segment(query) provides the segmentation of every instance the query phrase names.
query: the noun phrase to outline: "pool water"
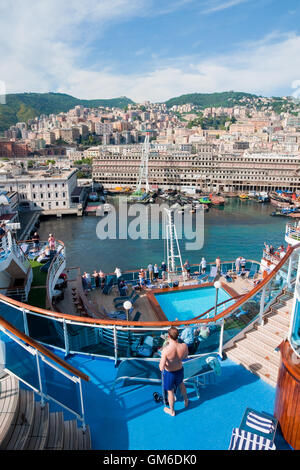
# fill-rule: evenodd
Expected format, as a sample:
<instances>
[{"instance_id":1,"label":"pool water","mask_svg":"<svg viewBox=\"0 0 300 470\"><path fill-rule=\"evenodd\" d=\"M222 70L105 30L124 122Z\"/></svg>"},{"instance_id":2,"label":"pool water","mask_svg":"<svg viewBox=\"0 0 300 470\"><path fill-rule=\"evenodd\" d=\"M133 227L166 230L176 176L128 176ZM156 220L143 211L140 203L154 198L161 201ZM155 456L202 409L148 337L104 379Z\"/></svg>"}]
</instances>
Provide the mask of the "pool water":
<instances>
[{"instance_id":1,"label":"pool water","mask_svg":"<svg viewBox=\"0 0 300 470\"><path fill-rule=\"evenodd\" d=\"M188 289L167 293L159 293L154 295L164 313L169 321L182 320L189 320L205 312L215 305L216 295L216 291L215 287L205 287L201 288ZM232 298L224 289L220 288L218 294L218 304L226 300ZM230 304L230 303L224 304L227 308Z\"/></svg>"}]
</instances>

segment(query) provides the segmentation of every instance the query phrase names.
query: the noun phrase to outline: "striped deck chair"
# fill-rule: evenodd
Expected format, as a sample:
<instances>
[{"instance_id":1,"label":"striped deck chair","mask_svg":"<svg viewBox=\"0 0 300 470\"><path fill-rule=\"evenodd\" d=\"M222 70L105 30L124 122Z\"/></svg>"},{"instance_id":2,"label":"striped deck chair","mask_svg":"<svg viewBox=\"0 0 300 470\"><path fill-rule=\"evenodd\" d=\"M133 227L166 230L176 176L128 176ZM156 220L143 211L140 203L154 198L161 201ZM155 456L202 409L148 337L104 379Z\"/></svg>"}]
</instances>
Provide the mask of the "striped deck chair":
<instances>
[{"instance_id":1,"label":"striped deck chair","mask_svg":"<svg viewBox=\"0 0 300 470\"><path fill-rule=\"evenodd\" d=\"M259 412L250 408L246 408L245 412L240 425L240 429L245 431L254 433L260 436L269 440L273 443L274 441L277 428L278 420L273 416L267 413Z\"/></svg>"},{"instance_id":2,"label":"striped deck chair","mask_svg":"<svg viewBox=\"0 0 300 470\"><path fill-rule=\"evenodd\" d=\"M237 428L233 428L230 444L228 450L276 450L275 444L270 440L256 434Z\"/></svg>"}]
</instances>

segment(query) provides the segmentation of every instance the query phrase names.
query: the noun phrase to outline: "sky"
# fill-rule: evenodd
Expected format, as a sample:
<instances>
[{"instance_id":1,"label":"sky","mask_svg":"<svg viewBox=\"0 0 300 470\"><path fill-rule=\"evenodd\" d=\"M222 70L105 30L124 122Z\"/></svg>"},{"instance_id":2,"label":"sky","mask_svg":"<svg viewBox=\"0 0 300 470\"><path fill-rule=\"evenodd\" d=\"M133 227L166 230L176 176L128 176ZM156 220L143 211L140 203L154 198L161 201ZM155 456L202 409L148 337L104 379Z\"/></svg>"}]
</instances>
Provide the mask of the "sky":
<instances>
[{"instance_id":1,"label":"sky","mask_svg":"<svg viewBox=\"0 0 300 470\"><path fill-rule=\"evenodd\" d=\"M300 95L300 0L38 0L0 0L0 81L8 93L27 92L63 92L82 99L111 98L125 95L137 102L148 100L152 102L165 101L170 98L188 93L207 93L233 90L253 93L266 96Z\"/></svg>"}]
</instances>

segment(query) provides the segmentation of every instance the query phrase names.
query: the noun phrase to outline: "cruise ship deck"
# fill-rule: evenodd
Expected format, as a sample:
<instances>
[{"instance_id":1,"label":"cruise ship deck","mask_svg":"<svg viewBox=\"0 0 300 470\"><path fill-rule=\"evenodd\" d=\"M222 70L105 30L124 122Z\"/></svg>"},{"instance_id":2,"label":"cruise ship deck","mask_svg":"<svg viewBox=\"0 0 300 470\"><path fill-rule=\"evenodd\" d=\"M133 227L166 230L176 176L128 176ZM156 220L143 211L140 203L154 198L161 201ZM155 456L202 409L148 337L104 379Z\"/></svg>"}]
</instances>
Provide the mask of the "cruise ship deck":
<instances>
[{"instance_id":1,"label":"cruise ship deck","mask_svg":"<svg viewBox=\"0 0 300 470\"><path fill-rule=\"evenodd\" d=\"M221 375L217 377L215 383L210 383L201 390L199 400L192 388L188 387L189 406L186 410L180 397L175 405L176 416L172 417L164 413L162 404L157 404L152 397L154 392L162 393L160 385L151 385L130 381L117 385L114 394L111 390L117 371L112 360L104 359L82 355L74 355L66 360L72 365L88 375L91 381L83 383L86 419L90 426L92 439L92 448L101 450L168 450L172 449L185 450L228 450L232 429L239 426L245 409L249 407L272 414L274 409L275 389L241 366L228 359L221 362ZM277 430L275 443L278 450L286 450L291 449Z\"/></svg>"}]
</instances>

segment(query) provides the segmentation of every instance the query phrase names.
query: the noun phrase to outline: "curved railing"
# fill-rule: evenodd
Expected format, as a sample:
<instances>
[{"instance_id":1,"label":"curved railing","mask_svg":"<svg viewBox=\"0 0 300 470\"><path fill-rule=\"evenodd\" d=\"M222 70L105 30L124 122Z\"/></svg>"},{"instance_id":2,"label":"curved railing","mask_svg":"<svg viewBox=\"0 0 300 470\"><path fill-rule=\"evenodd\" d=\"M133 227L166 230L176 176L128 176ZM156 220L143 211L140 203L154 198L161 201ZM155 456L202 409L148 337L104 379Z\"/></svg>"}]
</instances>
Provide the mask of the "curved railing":
<instances>
[{"instance_id":1,"label":"curved railing","mask_svg":"<svg viewBox=\"0 0 300 470\"><path fill-rule=\"evenodd\" d=\"M0 316L0 370L13 375L40 396L42 407L46 401L52 401L59 405L66 410L75 415L82 424L84 430L86 427L85 422L83 398L81 380L89 381L89 377L72 366L31 338L20 331L6 320Z\"/></svg>"},{"instance_id":2,"label":"curved railing","mask_svg":"<svg viewBox=\"0 0 300 470\"><path fill-rule=\"evenodd\" d=\"M78 352L108 357L116 360L120 358L142 356L159 355L159 349L162 345L167 330L171 325L176 326L181 330L190 326L197 333L194 354L199 354L215 351L222 353L223 345L227 344L234 338L256 321L260 320L270 304L279 296L284 286L288 289L291 284L291 279L295 277L295 270L291 262L295 251L300 248L299 244L288 250L285 256L264 279L259 282L252 290L236 300L234 304L224 309L224 302L217 306L216 313L208 318L201 317L183 321L147 321L147 322L89 318L60 313L31 306L21 303L0 295L0 314L5 317L13 318L15 324L29 336L41 342L64 350L66 354Z\"/></svg>"},{"instance_id":3,"label":"curved railing","mask_svg":"<svg viewBox=\"0 0 300 470\"><path fill-rule=\"evenodd\" d=\"M287 223L286 226L286 236L293 239L294 240L300 242L300 228L297 223L291 224L293 223Z\"/></svg>"}]
</instances>

